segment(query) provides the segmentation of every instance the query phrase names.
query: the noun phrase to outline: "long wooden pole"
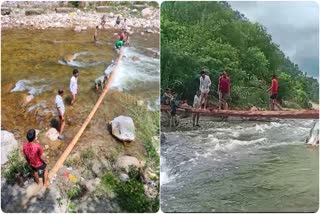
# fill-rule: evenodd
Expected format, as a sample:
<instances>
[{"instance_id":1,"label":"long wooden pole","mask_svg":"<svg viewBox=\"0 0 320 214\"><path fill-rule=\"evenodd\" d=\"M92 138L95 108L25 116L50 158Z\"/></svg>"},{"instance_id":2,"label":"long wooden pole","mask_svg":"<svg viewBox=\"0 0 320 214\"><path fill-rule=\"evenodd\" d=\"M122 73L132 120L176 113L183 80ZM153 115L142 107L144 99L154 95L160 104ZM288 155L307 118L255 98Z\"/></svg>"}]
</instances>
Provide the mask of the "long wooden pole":
<instances>
[{"instance_id":1,"label":"long wooden pole","mask_svg":"<svg viewBox=\"0 0 320 214\"><path fill-rule=\"evenodd\" d=\"M65 150L49 173L49 180L53 180L52 179L56 174L61 167L76 144L84 131L94 115L100 105L108 90L113 80L115 72L123 55L123 48L120 49L120 54L118 59L115 63L114 67L112 70L106 85L105 86L98 100L88 116L83 124L66 149Z\"/></svg>"},{"instance_id":2,"label":"long wooden pole","mask_svg":"<svg viewBox=\"0 0 320 214\"><path fill-rule=\"evenodd\" d=\"M208 111L199 109L199 110L189 108L188 112L193 113L199 113L204 116L208 116L217 117L223 116L244 117L252 117L263 118L261 117L268 118L282 118L301 119L319 119L319 111L317 110L301 110L293 111L295 110L285 111L256 111L234 110L214 110ZM163 105L161 107L161 111L168 111L171 107ZM186 112L186 110L182 109L177 109L177 111L182 112Z\"/></svg>"}]
</instances>

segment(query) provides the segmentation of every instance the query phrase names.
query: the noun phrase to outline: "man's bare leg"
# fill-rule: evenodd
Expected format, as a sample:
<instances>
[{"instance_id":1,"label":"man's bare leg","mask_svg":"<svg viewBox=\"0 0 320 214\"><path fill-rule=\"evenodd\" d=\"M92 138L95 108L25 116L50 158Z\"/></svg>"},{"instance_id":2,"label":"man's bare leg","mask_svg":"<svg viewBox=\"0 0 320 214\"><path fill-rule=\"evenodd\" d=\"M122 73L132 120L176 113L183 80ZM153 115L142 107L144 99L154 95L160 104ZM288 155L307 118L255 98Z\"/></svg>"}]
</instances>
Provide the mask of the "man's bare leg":
<instances>
[{"instance_id":1,"label":"man's bare leg","mask_svg":"<svg viewBox=\"0 0 320 214\"><path fill-rule=\"evenodd\" d=\"M44 176L43 181L44 185L43 183L44 188L46 188L50 187L49 183L47 182L49 181L48 176L48 169L46 168L44 172Z\"/></svg>"},{"instance_id":2,"label":"man's bare leg","mask_svg":"<svg viewBox=\"0 0 320 214\"><path fill-rule=\"evenodd\" d=\"M38 172L36 171L34 171L34 178L35 182L39 185L40 184Z\"/></svg>"}]
</instances>

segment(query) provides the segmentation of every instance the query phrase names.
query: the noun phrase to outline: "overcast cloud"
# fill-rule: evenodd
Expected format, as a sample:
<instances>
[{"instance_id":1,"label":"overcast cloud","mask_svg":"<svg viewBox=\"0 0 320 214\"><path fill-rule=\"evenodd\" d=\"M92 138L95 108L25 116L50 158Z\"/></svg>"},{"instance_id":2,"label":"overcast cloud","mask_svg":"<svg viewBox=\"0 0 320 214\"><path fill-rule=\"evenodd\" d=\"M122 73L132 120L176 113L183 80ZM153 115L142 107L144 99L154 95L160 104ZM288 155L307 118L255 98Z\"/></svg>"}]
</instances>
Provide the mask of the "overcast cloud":
<instances>
[{"instance_id":1,"label":"overcast cloud","mask_svg":"<svg viewBox=\"0 0 320 214\"><path fill-rule=\"evenodd\" d=\"M289 56L290 60L299 65L300 70L307 72L308 76L312 76L318 78L319 66L319 10L317 2L302 1L298 2L290 1L275 2L267 1L250 2L246 1L240 2L233 2L229 2L232 8L244 14L250 21L259 23L266 27L268 33L272 35L273 42L280 45L280 49L284 52L286 56Z\"/></svg>"}]
</instances>

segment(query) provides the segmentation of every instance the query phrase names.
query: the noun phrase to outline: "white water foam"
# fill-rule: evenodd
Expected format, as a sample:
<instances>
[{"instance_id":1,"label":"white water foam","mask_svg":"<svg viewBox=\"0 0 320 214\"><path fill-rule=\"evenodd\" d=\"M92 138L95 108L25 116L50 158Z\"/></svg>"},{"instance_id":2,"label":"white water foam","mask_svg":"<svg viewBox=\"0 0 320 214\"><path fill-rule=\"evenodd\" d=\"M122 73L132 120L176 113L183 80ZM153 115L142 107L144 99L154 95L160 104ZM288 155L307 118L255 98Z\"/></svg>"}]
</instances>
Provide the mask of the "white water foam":
<instances>
[{"instance_id":1,"label":"white water foam","mask_svg":"<svg viewBox=\"0 0 320 214\"><path fill-rule=\"evenodd\" d=\"M116 73L111 87L117 89L121 91L125 89L125 90L129 90L134 89L141 86L143 83L147 82L152 83L159 84L160 80L159 73L159 63L160 63L159 59L155 59L141 54L137 52L134 48L130 47L124 49L124 54L125 56L119 63L118 71ZM139 60L135 62L132 58L136 56Z\"/></svg>"},{"instance_id":2,"label":"white water foam","mask_svg":"<svg viewBox=\"0 0 320 214\"><path fill-rule=\"evenodd\" d=\"M45 83L45 81L44 79L38 80L27 80L23 79L25 80L20 80L16 83L14 88L9 92L13 92L26 91L28 92L28 94L36 95L40 94L45 91L49 89L49 86L42 84L38 84L41 83Z\"/></svg>"}]
</instances>

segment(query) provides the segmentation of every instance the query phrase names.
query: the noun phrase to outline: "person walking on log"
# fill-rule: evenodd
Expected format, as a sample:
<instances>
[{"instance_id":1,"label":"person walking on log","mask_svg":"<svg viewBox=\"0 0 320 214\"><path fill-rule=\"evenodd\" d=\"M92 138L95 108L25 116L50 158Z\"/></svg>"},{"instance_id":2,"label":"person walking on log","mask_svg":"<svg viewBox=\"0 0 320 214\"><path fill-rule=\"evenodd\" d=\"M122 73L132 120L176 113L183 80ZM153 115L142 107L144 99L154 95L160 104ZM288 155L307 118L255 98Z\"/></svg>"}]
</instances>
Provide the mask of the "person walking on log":
<instances>
[{"instance_id":1,"label":"person walking on log","mask_svg":"<svg viewBox=\"0 0 320 214\"><path fill-rule=\"evenodd\" d=\"M48 183L48 174L47 163L46 165L47 159L43 156L43 151L39 143L36 138L36 133L35 129L30 129L27 133L26 137L28 141L23 143L23 148L22 146L23 153L28 163L31 167L33 169L34 177L35 182L39 185L40 183L39 178L43 173L44 170L43 183L43 187L45 188L49 188L50 186Z\"/></svg>"},{"instance_id":2,"label":"person walking on log","mask_svg":"<svg viewBox=\"0 0 320 214\"><path fill-rule=\"evenodd\" d=\"M196 95L194 97L193 106L194 110L199 110L201 107L201 92L199 91L197 91ZM193 114L193 127L197 126L200 127L199 122L200 113L198 112L194 113Z\"/></svg>"},{"instance_id":3,"label":"person walking on log","mask_svg":"<svg viewBox=\"0 0 320 214\"><path fill-rule=\"evenodd\" d=\"M269 92L271 94L270 99L270 108L273 112L275 110L275 106L276 106L280 109L282 108L278 105L276 99L277 101L278 87L278 81L275 74L274 76L273 74L272 78L271 87L266 91Z\"/></svg>"},{"instance_id":4,"label":"person walking on log","mask_svg":"<svg viewBox=\"0 0 320 214\"><path fill-rule=\"evenodd\" d=\"M203 108L206 109L208 100L208 95L210 90L211 82L210 78L203 69L200 73L200 86L199 88L201 92L201 105L203 105Z\"/></svg>"},{"instance_id":5,"label":"person walking on log","mask_svg":"<svg viewBox=\"0 0 320 214\"><path fill-rule=\"evenodd\" d=\"M79 70L78 69L74 69L73 71L73 75L70 80L70 91L72 96L71 105L73 105L76 99L76 96L79 88L78 87L77 81L78 81Z\"/></svg>"},{"instance_id":6,"label":"person walking on log","mask_svg":"<svg viewBox=\"0 0 320 214\"><path fill-rule=\"evenodd\" d=\"M65 108L62 97L63 97L64 93L64 91L63 89L59 89L55 99L55 102L56 108L58 112L60 123L59 130L59 134L58 139L60 140L64 140L63 132L65 125L65 119L64 115L65 111Z\"/></svg>"},{"instance_id":7,"label":"person walking on log","mask_svg":"<svg viewBox=\"0 0 320 214\"><path fill-rule=\"evenodd\" d=\"M222 105L224 110L228 110L228 101L230 98L230 78L228 76L226 71L224 71L222 75L222 76L219 77L218 91L219 95L219 109L221 109L221 105Z\"/></svg>"}]
</instances>

